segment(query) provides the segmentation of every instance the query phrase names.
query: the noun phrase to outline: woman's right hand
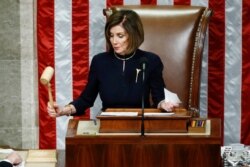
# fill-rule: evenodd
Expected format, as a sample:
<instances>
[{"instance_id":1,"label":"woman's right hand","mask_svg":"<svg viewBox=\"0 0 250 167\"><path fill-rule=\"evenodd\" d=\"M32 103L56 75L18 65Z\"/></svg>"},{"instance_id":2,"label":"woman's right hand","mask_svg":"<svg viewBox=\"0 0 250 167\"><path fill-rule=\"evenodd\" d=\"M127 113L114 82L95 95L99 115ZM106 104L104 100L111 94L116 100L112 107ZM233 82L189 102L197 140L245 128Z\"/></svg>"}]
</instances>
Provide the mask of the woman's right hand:
<instances>
[{"instance_id":1,"label":"woman's right hand","mask_svg":"<svg viewBox=\"0 0 250 167\"><path fill-rule=\"evenodd\" d=\"M50 117L57 117L65 115L70 116L72 114L76 113L76 108L71 104L67 105L62 108L61 109L55 101L53 104L53 105L52 107L50 102L48 102L47 105L47 111Z\"/></svg>"},{"instance_id":2,"label":"woman's right hand","mask_svg":"<svg viewBox=\"0 0 250 167\"><path fill-rule=\"evenodd\" d=\"M47 111L50 117L57 117L61 116L60 112L61 114L61 110L56 102L53 103L53 105L52 107L50 102L48 102L47 105Z\"/></svg>"}]
</instances>

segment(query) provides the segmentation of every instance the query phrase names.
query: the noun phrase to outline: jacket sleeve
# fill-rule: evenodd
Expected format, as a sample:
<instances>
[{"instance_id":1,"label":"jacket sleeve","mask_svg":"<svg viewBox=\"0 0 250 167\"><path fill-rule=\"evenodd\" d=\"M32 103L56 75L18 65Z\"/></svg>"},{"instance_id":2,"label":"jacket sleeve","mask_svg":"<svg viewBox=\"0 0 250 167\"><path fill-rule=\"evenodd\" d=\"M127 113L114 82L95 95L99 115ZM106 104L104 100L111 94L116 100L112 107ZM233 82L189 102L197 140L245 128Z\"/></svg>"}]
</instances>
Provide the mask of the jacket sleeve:
<instances>
[{"instance_id":1,"label":"jacket sleeve","mask_svg":"<svg viewBox=\"0 0 250 167\"><path fill-rule=\"evenodd\" d=\"M152 69L150 73L150 79L149 77L150 82L151 92L153 102L153 106L156 108L160 101L161 101L165 99L164 90L165 85L162 74L163 70L163 64L158 56L157 56L153 59L152 64Z\"/></svg>"},{"instance_id":2,"label":"jacket sleeve","mask_svg":"<svg viewBox=\"0 0 250 167\"><path fill-rule=\"evenodd\" d=\"M76 109L76 113L71 115L80 115L84 114L86 109L93 106L95 100L98 94L98 79L97 74L98 74L96 66L96 61L95 56L92 60L90 68L90 70L86 87L85 88L81 93L79 97L70 103L70 104L74 105Z\"/></svg>"}]
</instances>

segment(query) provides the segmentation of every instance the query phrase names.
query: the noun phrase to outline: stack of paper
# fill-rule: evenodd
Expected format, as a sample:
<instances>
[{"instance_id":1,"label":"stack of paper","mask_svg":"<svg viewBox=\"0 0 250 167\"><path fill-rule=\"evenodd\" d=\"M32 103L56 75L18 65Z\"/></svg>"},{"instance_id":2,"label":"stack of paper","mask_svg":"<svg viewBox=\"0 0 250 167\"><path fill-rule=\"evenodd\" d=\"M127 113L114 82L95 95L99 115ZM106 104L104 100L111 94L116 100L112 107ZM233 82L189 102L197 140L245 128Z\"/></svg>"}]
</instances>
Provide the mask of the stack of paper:
<instances>
[{"instance_id":1,"label":"stack of paper","mask_svg":"<svg viewBox=\"0 0 250 167\"><path fill-rule=\"evenodd\" d=\"M56 167L57 159L56 154L56 150L29 150L27 156L25 167Z\"/></svg>"},{"instance_id":2,"label":"stack of paper","mask_svg":"<svg viewBox=\"0 0 250 167\"><path fill-rule=\"evenodd\" d=\"M78 122L77 135L96 135L98 133L100 125L100 121L98 120L88 120L90 121L84 120L82 120Z\"/></svg>"}]
</instances>

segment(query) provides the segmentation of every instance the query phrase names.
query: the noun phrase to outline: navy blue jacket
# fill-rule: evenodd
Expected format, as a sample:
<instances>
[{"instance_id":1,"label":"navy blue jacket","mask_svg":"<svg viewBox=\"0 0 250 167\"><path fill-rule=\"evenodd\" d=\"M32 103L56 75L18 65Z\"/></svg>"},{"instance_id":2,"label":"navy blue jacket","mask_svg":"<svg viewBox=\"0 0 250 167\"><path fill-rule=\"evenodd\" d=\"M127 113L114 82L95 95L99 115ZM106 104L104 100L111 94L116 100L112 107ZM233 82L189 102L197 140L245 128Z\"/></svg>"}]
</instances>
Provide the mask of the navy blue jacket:
<instances>
[{"instance_id":1,"label":"navy blue jacket","mask_svg":"<svg viewBox=\"0 0 250 167\"><path fill-rule=\"evenodd\" d=\"M101 53L93 57L91 64L90 69L88 80L86 87L78 98L71 102L75 107L77 111L75 115L82 115L88 107L92 107L97 96L98 92L102 101L103 111L107 108L140 108L142 104L142 91L144 91L144 102L145 108L156 107L159 102L164 99L164 89L165 85L162 77L163 65L159 57L155 54L138 49L133 57L128 58L128 60L123 60L119 59L115 56L113 52L107 52ZM142 72L141 70L137 76L136 69L142 69L141 62L140 62L142 57L145 57L147 60L144 83L142 77ZM150 105L150 98L152 98L153 106ZM137 77L137 83L136 80L136 75Z\"/></svg>"}]
</instances>

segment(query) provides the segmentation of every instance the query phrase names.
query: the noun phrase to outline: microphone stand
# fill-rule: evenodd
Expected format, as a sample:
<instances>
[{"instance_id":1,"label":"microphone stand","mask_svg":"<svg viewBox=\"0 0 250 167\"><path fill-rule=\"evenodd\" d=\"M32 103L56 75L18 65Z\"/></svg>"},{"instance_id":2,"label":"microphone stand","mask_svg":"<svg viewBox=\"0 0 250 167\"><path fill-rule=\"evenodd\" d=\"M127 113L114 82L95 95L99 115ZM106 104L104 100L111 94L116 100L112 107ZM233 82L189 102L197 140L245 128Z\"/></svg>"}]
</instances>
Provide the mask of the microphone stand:
<instances>
[{"instance_id":1,"label":"microphone stand","mask_svg":"<svg viewBox=\"0 0 250 167\"><path fill-rule=\"evenodd\" d=\"M141 123L141 136L144 136L145 129L144 126L144 108L145 110L144 101L144 89L145 85L144 87L145 83L144 85L145 75L145 63L143 63L142 66L142 100L141 98L142 102L142 108Z\"/></svg>"}]
</instances>

